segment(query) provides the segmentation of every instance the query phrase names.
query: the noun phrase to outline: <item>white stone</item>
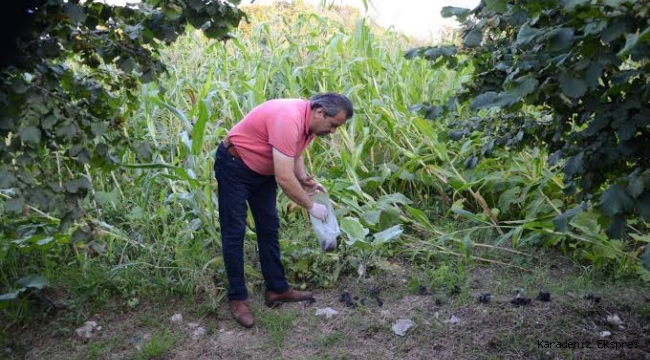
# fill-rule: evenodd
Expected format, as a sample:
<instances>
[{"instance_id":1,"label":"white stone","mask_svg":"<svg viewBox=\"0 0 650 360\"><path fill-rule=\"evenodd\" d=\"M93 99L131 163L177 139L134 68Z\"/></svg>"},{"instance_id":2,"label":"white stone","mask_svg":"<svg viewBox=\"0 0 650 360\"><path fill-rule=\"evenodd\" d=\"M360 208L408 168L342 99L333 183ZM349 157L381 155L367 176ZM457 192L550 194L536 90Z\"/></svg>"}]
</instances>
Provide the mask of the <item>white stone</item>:
<instances>
[{"instance_id":1,"label":"white stone","mask_svg":"<svg viewBox=\"0 0 650 360\"><path fill-rule=\"evenodd\" d=\"M400 336L404 336L409 329L416 325L412 320L408 319L398 319L392 326L392 328L391 328L396 335Z\"/></svg>"},{"instance_id":2,"label":"white stone","mask_svg":"<svg viewBox=\"0 0 650 360\"><path fill-rule=\"evenodd\" d=\"M175 324L179 324L183 322L183 318L182 314L178 313L172 316L170 320L171 320L171 322Z\"/></svg>"},{"instance_id":3,"label":"white stone","mask_svg":"<svg viewBox=\"0 0 650 360\"><path fill-rule=\"evenodd\" d=\"M317 309L315 315L318 316L323 316L323 314L326 318L330 318L334 315L338 314L338 312L337 311L333 309L328 307L328 308Z\"/></svg>"}]
</instances>

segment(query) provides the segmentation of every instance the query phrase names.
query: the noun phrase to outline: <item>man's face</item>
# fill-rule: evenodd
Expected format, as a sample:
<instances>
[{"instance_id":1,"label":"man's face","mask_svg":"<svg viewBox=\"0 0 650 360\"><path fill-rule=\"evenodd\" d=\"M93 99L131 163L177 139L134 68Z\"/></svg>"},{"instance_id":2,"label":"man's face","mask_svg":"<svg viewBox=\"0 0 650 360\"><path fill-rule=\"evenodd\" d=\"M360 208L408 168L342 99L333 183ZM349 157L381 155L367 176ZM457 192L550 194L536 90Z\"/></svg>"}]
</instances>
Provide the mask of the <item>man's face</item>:
<instances>
[{"instance_id":1,"label":"man's face","mask_svg":"<svg viewBox=\"0 0 650 360\"><path fill-rule=\"evenodd\" d=\"M315 135L320 137L329 135L335 133L337 128L345 123L346 119L346 115L345 111L341 111L334 116L333 117L327 116L322 108L315 109L314 120L315 120L312 125L312 131Z\"/></svg>"}]
</instances>

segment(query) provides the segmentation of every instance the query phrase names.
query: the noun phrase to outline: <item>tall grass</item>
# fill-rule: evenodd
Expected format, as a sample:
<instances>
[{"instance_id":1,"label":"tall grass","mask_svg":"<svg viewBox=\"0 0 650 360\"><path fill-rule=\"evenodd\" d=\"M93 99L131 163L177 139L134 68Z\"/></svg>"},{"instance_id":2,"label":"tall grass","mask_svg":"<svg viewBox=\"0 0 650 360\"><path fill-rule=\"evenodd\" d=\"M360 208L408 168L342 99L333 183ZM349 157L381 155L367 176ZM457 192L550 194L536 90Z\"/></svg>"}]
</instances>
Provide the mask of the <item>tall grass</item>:
<instances>
[{"instance_id":1,"label":"tall grass","mask_svg":"<svg viewBox=\"0 0 650 360\"><path fill-rule=\"evenodd\" d=\"M594 262L632 266L636 249L626 249L623 243L607 241L588 213L573 218L566 233L555 232L552 220L565 209L560 176L544 162L545 155L535 148L519 153L498 149L472 169L466 167L466 159L485 151L477 133L462 142L451 142L448 136L450 117L427 121L409 108L421 102L442 102L462 85L464 74L434 69L423 60L406 60L402 53L412 45L407 38L393 32L381 32L362 18L344 23L332 21L322 12L303 5L275 10L269 7L261 9L267 21L244 26L226 43L209 40L193 29L166 50L167 74L158 83L142 86L140 110L129 120L128 134L134 149L118 155L123 166L109 174L91 173L95 193L87 202L87 216L93 229L94 241L61 250L56 261L47 260L50 277L57 278L53 263L77 264L84 277L82 289L95 288L100 284L131 298L151 293L186 293L224 296L216 188L212 166L215 149L228 130L250 110L267 99L285 97L307 98L315 93L329 91L345 93L355 105L355 116L333 137L316 140L305 154L307 165L329 190L345 234L337 254L323 254L311 234L306 216L281 195L279 207L282 221L281 243L289 277L296 284L332 286L342 274L381 265L385 256L399 256L425 264L441 256L505 264L511 255L520 255L525 245L563 245ZM254 241L245 241L248 280L260 280ZM21 254L14 254L6 263L14 266L1 272L5 278L14 277ZM254 232L249 228L247 239L254 240Z\"/></svg>"},{"instance_id":2,"label":"tall grass","mask_svg":"<svg viewBox=\"0 0 650 360\"><path fill-rule=\"evenodd\" d=\"M480 154L484 145L477 136L460 143L448 140L448 118L427 121L408 109L419 102L443 102L461 86L464 75L433 68L423 60L404 60L403 53L412 45L407 38L393 32L380 32L363 19L341 23L317 13L315 9L301 5L251 11L262 15L266 21L245 26L227 43L208 40L192 29L166 51L169 73L158 85L142 87L142 110L131 119L134 136L151 145L151 159L132 153L123 160L135 165L114 184L131 187L122 194L124 221L117 226L138 239L137 245L122 242L121 254L129 247L140 261L119 259L119 271L145 266L159 277L173 278L187 288L200 284L208 288L212 271L221 269L220 246L212 165L215 148L230 128L255 106L271 98L292 97L309 98L313 93L331 91L344 93L355 103L355 115L337 135L315 141L306 154L306 162L330 192L346 235L338 258L321 254L310 237L306 219L282 195L280 199L283 250L290 261L288 271L294 281L309 281L318 285L332 284L340 273L375 264L378 257L401 253L416 261L429 261L438 254L498 263L519 252L514 247L567 241L588 246L589 251L613 251L625 258L623 251L603 238L554 233L552 219L564 210L560 177L544 161L545 156L536 149L519 153L498 150L474 169L466 169L466 158ZM246 244L249 278L260 279L256 269L255 242ZM318 267L331 271L325 277Z\"/></svg>"}]
</instances>

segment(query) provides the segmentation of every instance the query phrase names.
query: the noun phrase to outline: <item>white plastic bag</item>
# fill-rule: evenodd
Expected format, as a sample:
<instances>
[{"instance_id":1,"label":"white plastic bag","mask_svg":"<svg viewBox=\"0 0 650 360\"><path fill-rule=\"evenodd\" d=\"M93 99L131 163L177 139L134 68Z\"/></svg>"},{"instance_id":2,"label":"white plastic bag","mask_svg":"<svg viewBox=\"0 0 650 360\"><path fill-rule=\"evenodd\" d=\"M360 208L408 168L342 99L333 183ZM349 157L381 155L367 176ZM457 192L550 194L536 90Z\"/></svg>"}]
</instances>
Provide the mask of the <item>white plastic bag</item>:
<instances>
[{"instance_id":1,"label":"white plastic bag","mask_svg":"<svg viewBox=\"0 0 650 360\"><path fill-rule=\"evenodd\" d=\"M336 218L332 204L327 194L322 192L317 192L312 198L313 201L326 206L328 213L325 223L322 221L314 217L310 214L310 220L315 233L319 240L322 250L329 252L335 250L337 245L337 237L340 233L340 229Z\"/></svg>"}]
</instances>

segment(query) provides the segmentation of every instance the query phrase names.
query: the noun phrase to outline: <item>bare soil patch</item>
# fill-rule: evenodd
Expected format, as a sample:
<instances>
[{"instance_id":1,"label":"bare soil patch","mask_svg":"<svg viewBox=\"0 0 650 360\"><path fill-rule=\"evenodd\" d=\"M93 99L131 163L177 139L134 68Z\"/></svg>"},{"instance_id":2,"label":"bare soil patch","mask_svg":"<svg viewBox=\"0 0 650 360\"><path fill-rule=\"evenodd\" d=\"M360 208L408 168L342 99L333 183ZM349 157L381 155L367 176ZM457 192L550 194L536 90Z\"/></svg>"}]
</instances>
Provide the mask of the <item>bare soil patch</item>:
<instances>
[{"instance_id":1,"label":"bare soil patch","mask_svg":"<svg viewBox=\"0 0 650 360\"><path fill-rule=\"evenodd\" d=\"M88 314L87 319L96 321L101 327L86 343L71 331L61 331L53 321L23 329L3 351L7 359L339 359L650 359L650 299L647 287L622 283L597 284L568 267L555 265L524 274L497 267L477 267L470 270L459 293L438 287L416 270L403 267L392 272L344 280L337 289L315 289L316 302L310 305L299 303L272 309L265 307L258 287L250 293L256 324L252 329L242 329L231 318L224 300L207 315L199 315L198 305L177 300L144 304L129 312ZM398 319L410 319L416 324L403 336L397 336L391 328ZM316 311L328 307L339 312L330 318L315 315ZM531 299L523 306L512 305L518 289L520 297ZM549 302L535 299L541 290L550 294ZM184 316L181 323L172 323L171 317L179 312ZM347 291L353 303L341 301L342 291ZM489 301L478 302L478 295L490 293Z\"/></svg>"}]
</instances>

